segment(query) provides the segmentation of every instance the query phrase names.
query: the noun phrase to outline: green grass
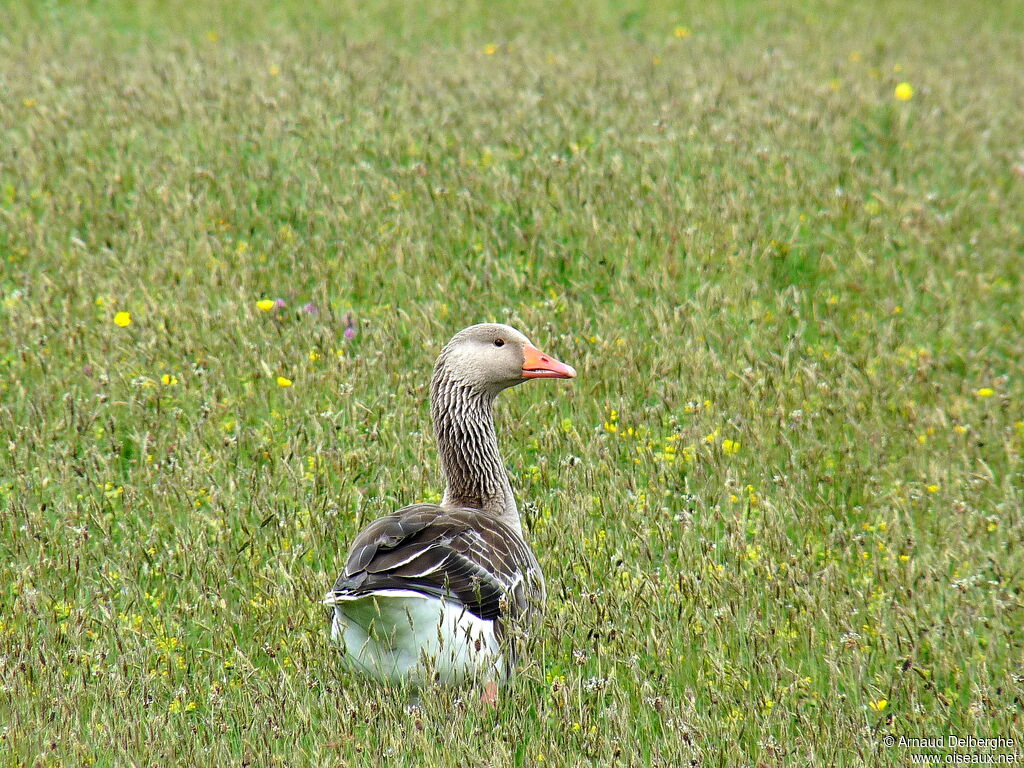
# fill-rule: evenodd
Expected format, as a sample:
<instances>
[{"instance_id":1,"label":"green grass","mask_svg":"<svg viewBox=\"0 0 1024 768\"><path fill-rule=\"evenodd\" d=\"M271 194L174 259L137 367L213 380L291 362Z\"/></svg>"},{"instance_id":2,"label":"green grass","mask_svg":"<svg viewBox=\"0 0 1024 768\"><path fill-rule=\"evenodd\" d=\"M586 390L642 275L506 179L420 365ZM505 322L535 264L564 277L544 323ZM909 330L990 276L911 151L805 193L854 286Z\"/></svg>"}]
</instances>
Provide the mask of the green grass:
<instances>
[{"instance_id":1,"label":"green grass","mask_svg":"<svg viewBox=\"0 0 1024 768\"><path fill-rule=\"evenodd\" d=\"M959 3L687 3L263 2L247 4L81 1L5 5L0 46L0 765L705 765L905 765L912 750L884 746L884 736L1024 736L1024 519L1024 304L1020 280L1024 255L1024 15L1019 2ZM551 594L540 638L495 713L481 712L473 694L426 693L421 707L342 672L318 601L341 567L350 539L369 519L441 491L426 407L428 372L439 346L464 324L507 320L581 373L574 383L531 382L500 401L501 442ZM261 312L262 297L285 298L287 309ZM359 324L356 339L341 338L349 313ZM910 102L893 98L900 81L915 88Z\"/></svg>"}]
</instances>

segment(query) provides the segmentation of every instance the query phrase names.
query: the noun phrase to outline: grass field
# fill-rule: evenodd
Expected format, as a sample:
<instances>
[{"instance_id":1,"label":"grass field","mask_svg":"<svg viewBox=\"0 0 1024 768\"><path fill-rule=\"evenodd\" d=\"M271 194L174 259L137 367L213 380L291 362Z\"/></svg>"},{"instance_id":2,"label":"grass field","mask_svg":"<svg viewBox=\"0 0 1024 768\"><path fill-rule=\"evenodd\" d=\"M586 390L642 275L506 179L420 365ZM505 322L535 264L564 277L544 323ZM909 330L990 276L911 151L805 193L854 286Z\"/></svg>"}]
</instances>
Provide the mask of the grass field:
<instances>
[{"instance_id":1,"label":"grass field","mask_svg":"<svg viewBox=\"0 0 1024 768\"><path fill-rule=\"evenodd\" d=\"M1024 740L1024 300L1024 14L1020 3L606 2L249 2L77 1L0 4L0 599L0 765L650 766L905 765L918 750L886 745L886 737L1001 736ZM426 692L421 707L341 672L319 600L340 569L351 537L374 516L441 493L426 404L429 369L439 347L456 329L484 319L510 322L581 373L574 383L535 382L503 395L498 416L502 446L550 592L547 615L537 644L495 712L481 712L475 693Z\"/></svg>"}]
</instances>

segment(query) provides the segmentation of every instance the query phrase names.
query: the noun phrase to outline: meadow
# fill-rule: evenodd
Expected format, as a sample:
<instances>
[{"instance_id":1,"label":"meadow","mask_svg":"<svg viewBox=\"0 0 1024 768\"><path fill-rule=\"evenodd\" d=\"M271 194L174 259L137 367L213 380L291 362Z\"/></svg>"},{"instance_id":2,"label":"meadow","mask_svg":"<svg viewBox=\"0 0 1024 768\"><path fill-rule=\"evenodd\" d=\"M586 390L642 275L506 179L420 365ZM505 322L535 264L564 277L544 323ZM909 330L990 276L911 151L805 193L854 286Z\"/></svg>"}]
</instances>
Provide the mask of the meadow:
<instances>
[{"instance_id":1,"label":"meadow","mask_svg":"<svg viewBox=\"0 0 1024 768\"><path fill-rule=\"evenodd\" d=\"M717 3L611 0L592 3L257 0L247 3L73 0L0 6L0 766L663 766L906 765L914 751L886 739L1002 736L1024 742L1024 304L1020 280L1024 245L1024 14L1020 3L733 0ZM320 600L342 566L350 538L371 518L441 493L427 405L428 373L439 347L460 327L487 319L511 323L580 373L573 383L531 382L499 400L498 431L532 544L548 577L549 606L534 648L492 712L470 692L426 691L419 706L341 671Z\"/></svg>"}]
</instances>

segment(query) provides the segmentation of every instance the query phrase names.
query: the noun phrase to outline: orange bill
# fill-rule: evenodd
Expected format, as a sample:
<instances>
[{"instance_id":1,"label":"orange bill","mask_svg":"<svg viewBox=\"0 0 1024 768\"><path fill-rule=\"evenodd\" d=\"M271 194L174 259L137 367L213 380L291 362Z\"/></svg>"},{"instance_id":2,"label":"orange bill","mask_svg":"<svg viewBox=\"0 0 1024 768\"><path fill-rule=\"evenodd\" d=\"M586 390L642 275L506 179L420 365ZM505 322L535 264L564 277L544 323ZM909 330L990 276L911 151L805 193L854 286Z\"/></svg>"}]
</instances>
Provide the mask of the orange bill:
<instances>
[{"instance_id":1,"label":"orange bill","mask_svg":"<svg viewBox=\"0 0 1024 768\"><path fill-rule=\"evenodd\" d=\"M561 362L556 359L545 354L538 349L527 344L524 348L524 355L525 359L522 368L522 374L524 379L539 378L556 378L567 379L576 377L576 371L573 367Z\"/></svg>"}]
</instances>

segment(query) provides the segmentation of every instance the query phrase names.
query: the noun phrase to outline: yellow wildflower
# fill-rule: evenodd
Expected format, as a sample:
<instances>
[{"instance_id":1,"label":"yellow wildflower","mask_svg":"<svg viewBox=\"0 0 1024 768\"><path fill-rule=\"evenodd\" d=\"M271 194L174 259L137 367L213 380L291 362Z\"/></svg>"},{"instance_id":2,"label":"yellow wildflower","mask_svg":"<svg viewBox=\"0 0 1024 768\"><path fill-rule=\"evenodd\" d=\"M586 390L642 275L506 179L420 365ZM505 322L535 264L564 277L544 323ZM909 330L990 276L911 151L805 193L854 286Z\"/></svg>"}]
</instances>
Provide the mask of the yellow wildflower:
<instances>
[{"instance_id":1,"label":"yellow wildflower","mask_svg":"<svg viewBox=\"0 0 1024 768\"><path fill-rule=\"evenodd\" d=\"M274 308L275 304L274 300L270 299L262 299L255 304L261 311L268 312Z\"/></svg>"},{"instance_id":2,"label":"yellow wildflower","mask_svg":"<svg viewBox=\"0 0 1024 768\"><path fill-rule=\"evenodd\" d=\"M674 30L674 36L680 39L687 38L692 36L692 31L688 28L684 26L677 26Z\"/></svg>"},{"instance_id":3,"label":"yellow wildflower","mask_svg":"<svg viewBox=\"0 0 1024 768\"><path fill-rule=\"evenodd\" d=\"M880 700L868 702L869 707L873 710L879 712L883 712L886 708L888 703L886 699L878 699Z\"/></svg>"},{"instance_id":4,"label":"yellow wildflower","mask_svg":"<svg viewBox=\"0 0 1024 768\"><path fill-rule=\"evenodd\" d=\"M722 444L722 450L725 455L730 456L737 454L740 451L741 443L727 438Z\"/></svg>"},{"instance_id":5,"label":"yellow wildflower","mask_svg":"<svg viewBox=\"0 0 1024 768\"><path fill-rule=\"evenodd\" d=\"M164 374L161 378L162 384L166 386L173 386L177 384L178 380L175 376L168 374Z\"/></svg>"},{"instance_id":6,"label":"yellow wildflower","mask_svg":"<svg viewBox=\"0 0 1024 768\"><path fill-rule=\"evenodd\" d=\"M904 101L908 101L913 98L914 92L912 86L906 82L901 82L896 87L894 91L894 96L897 100Z\"/></svg>"},{"instance_id":7,"label":"yellow wildflower","mask_svg":"<svg viewBox=\"0 0 1024 768\"><path fill-rule=\"evenodd\" d=\"M994 389L989 387L984 387L977 390L977 395L982 398L987 398L992 397L995 393Z\"/></svg>"},{"instance_id":8,"label":"yellow wildflower","mask_svg":"<svg viewBox=\"0 0 1024 768\"><path fill-rule=\"evenodd\" d=\"M928 492L934 494L939 492L940 488L939 484L930 484L926 487Z\"/></svg>"},{"instance_id":9,"label":"yellow wildflower","mask_svg":"<svg viewBox=\"0 0 1024 768\"><path fill-rule=\"evenodd\" d=\"M282 376L278 376L276 380L278 387L284 388L291 387L294 381Z\"/></svg>"},{"instance_id":10,"label":"yellow wildflower","mask_svg":"<svg viewBox=\"0 0 1024 768\"><path fill-rule=\"evenodd\" d=\"M484 54L490 56L494 55L497 51L497 45L493 44L487 44L484 48Z\"/></svg>"},{"instance_id":11,"label":"yellow wildflower","mask_svg":"<svg viewBox=\"0 0 1024 768\"><path fill-rule=\"evenodd\" d=\"M618 431L617 423L618 419L618 413L616 409L611 409L608 420L604 422L604 427L606 431L613 433L617 433Z\"/></svg>"},{"instance_id":12,"label":"yellow wildflower","mask_svg":"<svg viewBox=\"0 0 1024 768\"><path fill-rule=\"evenodd\" d=\"M114 323L120 327L126 327L130 325L132 320L130 312L122 311L115 314L114 319Z\"/></svg>"}]
</instances>

